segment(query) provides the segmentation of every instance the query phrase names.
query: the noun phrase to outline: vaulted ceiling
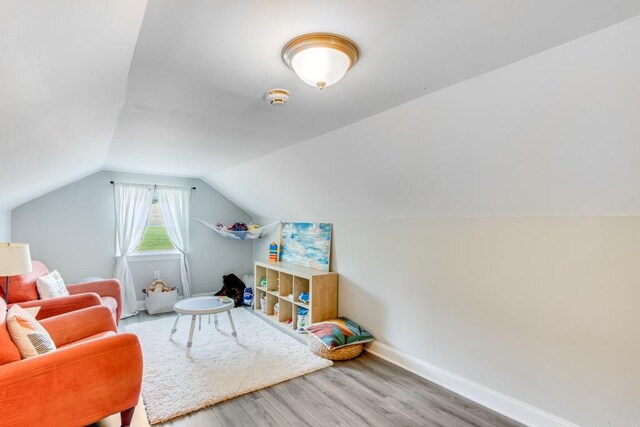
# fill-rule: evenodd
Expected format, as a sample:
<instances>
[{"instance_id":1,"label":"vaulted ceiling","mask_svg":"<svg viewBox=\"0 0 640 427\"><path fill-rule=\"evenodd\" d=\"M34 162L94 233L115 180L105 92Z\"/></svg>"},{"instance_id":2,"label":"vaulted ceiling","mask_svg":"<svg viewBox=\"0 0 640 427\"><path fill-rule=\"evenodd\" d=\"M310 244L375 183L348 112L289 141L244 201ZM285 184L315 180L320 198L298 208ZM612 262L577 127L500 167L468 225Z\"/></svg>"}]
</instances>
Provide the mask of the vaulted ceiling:
<instances>
[{"instance_id":1,"label":"vaulted ceiling","mask_svg":"<svg viewBox=\"0 0 640 427\"><path fill-rule=\"evenodd\" d=\"M122 0L82 2L58 0L29 2L0 0L0 160L0 208L10 208L101 168L207 178L224 192L232 192L233 182L224 175L233 176L233 169L282 149L360 122L364 119L421 97L430 98L438 91L640 14L640 3L636 0L517 0L498 2L470 0L394 1L220 1ZM336 32L355 40L361 49L361 59L340 83L321 92L303 83L283 64L279 53L286 42L297 35L316 31ZM268 106L262 99L263 92L276 86L290 89L293 99L281 109ZM388 145L362 148L384 153L393 146L393 135L389 135ZM456 158L434 168L442 173L455 167ZM398 170L380 171L396 177Z\"/></svg>"}]
</instances>

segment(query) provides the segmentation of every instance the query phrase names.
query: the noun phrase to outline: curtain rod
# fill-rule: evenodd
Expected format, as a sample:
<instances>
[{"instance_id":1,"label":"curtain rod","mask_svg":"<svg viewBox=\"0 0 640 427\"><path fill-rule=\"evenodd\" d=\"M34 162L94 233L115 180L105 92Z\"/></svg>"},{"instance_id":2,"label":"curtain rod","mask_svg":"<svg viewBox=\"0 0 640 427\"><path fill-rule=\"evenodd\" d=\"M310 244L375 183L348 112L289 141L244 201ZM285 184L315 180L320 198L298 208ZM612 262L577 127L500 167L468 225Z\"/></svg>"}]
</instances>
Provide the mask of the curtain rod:
<instances>
[{"instance_id":1,"label":"curtain rod","mask_svg":"<svg viewBox=\"0 0 640 427\"><path fill-rule=\"evenodd\" d=\"M194 186L195 187L190 187L191 190L195 190L198 189ZM110 181L111 186L112 185L116 183L114 181ZM157 186L155 183L154 186Z\"/></svg>"}]
</instances>

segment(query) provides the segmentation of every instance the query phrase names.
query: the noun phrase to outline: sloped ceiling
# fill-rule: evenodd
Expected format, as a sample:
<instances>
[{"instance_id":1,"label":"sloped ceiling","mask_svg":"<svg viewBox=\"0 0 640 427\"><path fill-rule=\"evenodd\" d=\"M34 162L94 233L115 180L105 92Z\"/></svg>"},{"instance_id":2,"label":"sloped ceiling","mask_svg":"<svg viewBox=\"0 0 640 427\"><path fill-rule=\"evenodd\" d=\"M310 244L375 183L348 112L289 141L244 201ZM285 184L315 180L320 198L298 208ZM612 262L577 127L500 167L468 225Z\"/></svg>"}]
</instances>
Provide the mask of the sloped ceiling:
<instances>
[{"instance_id":1,"label":"sloped ceiling","mask_svg":"<svg viewBox=\"0 0 640 427\"><path fill-rule=\"evenodd\" d=\"M127 76L144 11L146 0L40 1L0 1L0 209L10 208L102 168L105 164L117 118L125 98Z\"/></svg>"},{"instance_id":2,"label":"sloped ceiling","mask_svg":"<svg viewBox=\"0 0 640 427\"><path fill-rule=\"evenodd\" d=\"M319 137L209 176L207 180L239 205L255 215L295 220L317 220L390 218L507 216L640 215L640 36L640 16L623 23L379 114Z\"/></svg>"},{"instance_id":3,"label":"sloped ceiling","mask_svg":"<svg viewBox=\"0 0 640 427\"><path fill-rule=\"evenodd\" d=\"M364 144L365 156L352 158L343 154L342 139L371 134L337 134L366 129L380 113L415 99L432 107L422 121L452 113L460 116L455 125L480 119L470 110L454 111L475 93L461 93L455 105L438 105L442 89L640 14L640 3L636 0L584 2L580 0L526 0L495 3L472 0L396 1L244 1L240 2L155 0L146 4L141 1L54 2L2 2L0 17L0 89L0 153L4 167L0 169L0 207L11 207L100 168L200 177L204 177L253 211L272 212L271 207L240 195L232 177L247 165L263 164L277 149L286 154L312 146L341 163L350 158L351 175L359 184L352 190L367 193L371 171L384 178L406 175L405 162L379 162L394 152L398 132L409 141L435 137L425 123L403 122L402 107L388 112L395 122L381 122L376 143ZM315 31L337 32L355 40L363 51L361 60L340 83L322 92L301 83L279 58L282 46L295 35ZM485 200L450 177L460 160L452 155L423 166L431 179L442 183L443 189L424 187L425 197L437 190L468 201L470 212L492 211ZM461 133L458 155L492 153L507 162L512 159L502 149L508 136L492 130L478 142ZM292 100L283 108L268 107L261 95L274 86L292 90ZM300 159L295 156L279 166L295 181L304 170L296 169ZM421 215L433 210L409 201L403 214ZM391 197L385 203L408 202L406 197L387 191L366 197ZM499 200L505 184L495 178L486 188ZM440 212L457 211L463 206L442 205ZM417 182L426 177L415 169L409 176ZM437 191L429 197L434 205L443 199ZM251 180L265 181L265 169L261 175L250 174ZM329 179L326 197L333 197L333 181ZM336 134L340 140L323 145ZM411 158L415 146L405 146ZM509 90L526 90L515 83ZM503 200L507 206L511 193L506 192ZM506 90L496 82L498 92Z\"/></svg>"}]
</instances>

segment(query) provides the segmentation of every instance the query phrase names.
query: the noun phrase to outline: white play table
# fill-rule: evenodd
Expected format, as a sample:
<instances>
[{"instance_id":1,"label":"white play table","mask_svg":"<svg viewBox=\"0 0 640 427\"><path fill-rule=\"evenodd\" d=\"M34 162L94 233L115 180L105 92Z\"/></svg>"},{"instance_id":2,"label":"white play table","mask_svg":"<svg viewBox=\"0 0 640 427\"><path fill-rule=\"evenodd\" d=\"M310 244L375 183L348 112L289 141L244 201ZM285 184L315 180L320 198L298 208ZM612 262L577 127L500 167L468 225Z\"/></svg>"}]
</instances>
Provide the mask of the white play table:
<instances>
[{"instance_id":1,"label":"white play table","mask_svg":"<svg viewBox=\"0 0 640 427\"><path fill-rule=\"evenodd\" d=\"M203 296L184 299L179 301L174 304L174 310L177 314L170 336L170 340L177 329L177 325L181 315L192 315L191 324L187 346L187 355L189 355L191 350L196 320L196 316L209 315L213 314L215 327L218 329L217 313L227 312L232 330L232 335L237 338L237 334L230 310L234 307L233 299L225 303L220 297L210 296ZM199 330L201 329L201 319L200 317Z\"/></svg>"}]
</instances>

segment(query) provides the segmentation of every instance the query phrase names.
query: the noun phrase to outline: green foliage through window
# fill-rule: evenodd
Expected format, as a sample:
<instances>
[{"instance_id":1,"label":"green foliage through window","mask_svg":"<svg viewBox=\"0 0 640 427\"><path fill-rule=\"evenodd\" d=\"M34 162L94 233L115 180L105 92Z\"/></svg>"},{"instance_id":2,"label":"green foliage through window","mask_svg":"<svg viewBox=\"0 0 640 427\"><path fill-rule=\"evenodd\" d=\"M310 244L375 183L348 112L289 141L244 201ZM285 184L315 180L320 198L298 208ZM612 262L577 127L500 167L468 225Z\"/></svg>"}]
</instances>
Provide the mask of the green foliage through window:
<instances>
[{"instance_id":1,"label":"green foliage through window","mask_svg":"<svg viewBox=\"0 0 640 427\"><path fill-rule=\"evenodd\" d=\"M137 252L164 251L174 250L175 248L171 241L166 228L159 204L156 201L152 206L146 228L140 244L137 249Z\"/></svg>"}]
</instances>

